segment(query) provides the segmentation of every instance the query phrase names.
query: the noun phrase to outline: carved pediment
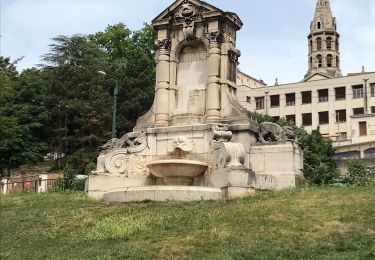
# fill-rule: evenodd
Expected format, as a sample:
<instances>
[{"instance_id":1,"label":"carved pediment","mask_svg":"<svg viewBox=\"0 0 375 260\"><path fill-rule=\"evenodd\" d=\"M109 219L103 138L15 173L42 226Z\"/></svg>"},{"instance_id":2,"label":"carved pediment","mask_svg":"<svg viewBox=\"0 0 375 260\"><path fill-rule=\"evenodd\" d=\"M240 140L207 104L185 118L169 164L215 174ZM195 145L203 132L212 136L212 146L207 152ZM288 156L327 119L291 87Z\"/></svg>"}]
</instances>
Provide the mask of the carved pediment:
<instances>
[{"instance_id":1,"label":"carved pediment","mask_svg":"<svg viewBox=\"0 0 375 260\"><path fill-rule=\"evenodd\" d=\"M201 14L206 12L217 11L221 12L223 11L209 4L202 1L196 0L177 0L154 19L153 23L164 20L177 20L177 21L193 19Z\"/></svg>"},{"instance_id":2,"label":"carved pediment","mask_svg":"<svg viewBox=\"0 0 375 260\"><path fill-rule=\"evenodd\" d=\"M220 9L209 4L203 1L197 0L177 0L154 19L152 22L155 25L160 25L174 23L178 24L182 23L186 26L189 26L193 21L197 21L202 17L210 17L218 15L225 16L229 20L237 25L238 29L242 26L242 22L238 16L234 13L229 12L225 12Z\"/></svg>"}]
</instances>

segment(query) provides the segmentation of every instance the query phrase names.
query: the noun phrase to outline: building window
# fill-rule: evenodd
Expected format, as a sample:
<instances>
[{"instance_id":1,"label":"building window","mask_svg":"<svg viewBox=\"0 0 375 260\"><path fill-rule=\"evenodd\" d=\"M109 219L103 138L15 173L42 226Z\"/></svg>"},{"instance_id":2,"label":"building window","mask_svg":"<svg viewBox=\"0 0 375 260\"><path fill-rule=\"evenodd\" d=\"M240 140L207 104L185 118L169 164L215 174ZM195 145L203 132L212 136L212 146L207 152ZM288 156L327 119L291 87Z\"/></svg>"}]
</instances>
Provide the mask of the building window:
<instances>
[{"instance_id":1,"label":"building window","mask_svg":"<svg viewBox=\"0 0 375 260\"><path fill-rule=\"evenodd\" d=\"M347 120L347 115L346 110L336 110L336 114L335 112L336 118L336 122L338 123L342 122L346 122Z\"/></svg>"},{"instance_id":2,"label":"building window","mask_svg":"<svg viewBox=\"0 0 375 260\"><path fill-rule=\"evenodd\" d=\"M295 115L287 115L286 118L287 122L292 122L294 125L296 121L295 118L296 118Z\"/></svg>"},{"instance_id":3,"label":"building window","mask_svg":"<svg viewBox=\"0 0 375 260\"><path fill-rule=\"evenodd\" d=\"M330 50L332 49L332 38L330 37L329 36L326 40L327 49Z\"/></svg>"},{"instance_id":4,"label":"building window","mask_svg":"<svg viewBox=\"0 0 375 260\"><path fill-rule=\"evenodd\" d=\"M327 63L327 67L332 67L333 56L330 54L328 55L327 56L327 60L326 58Z\"/></svg>"},{"instance_id":5,"label":"building window","mask_svg":"<svg viewBox=\"0 0 375 260\"><path fill-rule=\"evenodd\" d=\"M286 94L286 105L289 106L295 106L295 93L288 93L290 94Z\"/></svg>"},{"instance_id":6,"label":"building window","mask_svg":"<svg viewBox=\"0 0 375 260\"><path fill-rule=\"evenodd\" d=\"M344 87L338 87L340 88L335 88L335 99L338 100L345 100L346 98L346 88Z\"/></svg>"},{"instance_id":7,"label":"building window","mask_svg":"<svg viewBox=\"0 0 375 260\"><path fill-rule=\"evenodd\" d=\"M310 91L304 91L306 92L301 92L302 96L302 104L311 104L312 100L312 92Z\"/></svg>"},{"instance_id":8,"label":"building window","mask_svg":"<svg viewBox=\"0 0 375 260\"><path fill-rule=\"evenodd\" d=\"M364 114L364 108L354 108L353 111L353 115L360 115Z\"/></svg>"},{"instance_id":9,"label":"building window","mask_svg":"<svg viewBox=\"0 0 375 260\"><path fill-rule=\"evenodd\" d=\"M371 109L371 113L374 114L375 114L375 106L372 106Z\"/></svg>"},{"instance_id":10,"label":"building window","mask_svg":"<svg viewBox=\"0 0 375 260\"><path fill-rule=\"evenodd\" d=\"M278 116L274 116L276 117L272 117L272 122L274 123L278 123L280 121L280 117Z\"/></svg>"},{"instance_id":11,"label":"building window","mask_svg":"<svg viewBox=\"0 0 375 260\"><path fill-rule=\"evenodd\" d=\"M306 113L302 114L302 125L305 126L311 126L312 124L312 114L310 113Z\"/></svg>"},{"instance_id":12,"label":"building window","mask_svg":"<svg viewBox=\"0 0 375 260\"><path fill-rule=\"evenodd\" d=\"M317 61L319 69L321 66L322 68L322 56L321 55L317 55Z\"/></svg>"},{"instance_id":13,"label":"building window","mask_svg":"<svg viewBox=\"0 0 375 260\"><path fill-rule=\"evenodd\" d=\"M370 93L371 97L375 97L375 83L371 83L370 86Z\"/></svg>"},{"instance_id":14,"label":"building window","mask_svg":"<svg viewBox=\"0 0 375 260\"><path fill-rule=\"evenodd\" d=\"M343 132L339 133L338 137L338 141L344 141L348 140L347 133L348 132Z\"/></svg>"},{"instance_id":15,"label":"building window","mask_svg":"<svg viewBox=\"0 0 375 260\"><path fill-rule=\"evenodd\" d=\"M280 105L280 96L278 95L272 95L270 96L271 102L271 107L279 107Z\"/></svg>"},{"instance_id":16,"label":"building window","mask_svg":"<svg viewBox=\"0 0 375 260\"><path fill-rule=\"evenodd\" d=\"M375 158L375 148L370 148L366 150L364 152L364 158Z\"/></svg>"},{"instance_id":17,"label":"building window","mask_svg":"<svg viewBox=\"0 0 375 260\"><path fill-rule=\"evenodd\" d=\"M319 103L320 102L328 102L328 96L329 92L328 89L324 89L322 90L318 90Z\"/></svg>"},{"instance_id":18,"label":"building window","mask_svg":"<svg viewBox=\"0 0 375 260\"><path fill-rule=\"evenodd\" d=\"M341 160L357 158L359 159L361 155L360 151L350 151L348 152L336 153L335 156L336 159L341 159Z\"/></svg>"},{"instance_id":19,"label":"building window","mask_svg":"<svg viewBox=\"0 0 375 260\"><path fill-rule=\"evenodd\" d=\"M321 29L321 22L318 22L317 25L317 29ZM320 39L320 38L319 37L319 39Z\"/></svg>"},{"instance_id":20,"label":"building window","mask_svg":"<svg viewBox=\"0 0 375 260\"><path fill-rule=\"evenodd\" d=\"M367 122L365 121L363 122L359 122L359 132L360 136L367 136Z\"/></svg>"},{"instance_id":21,"label":"building window","mask_svg":"<svg viewBox=\"0 0 375 260\"><path fill-rule=\"evenodd\" d=\"M256 109L259 110L264 109L265 99L264 97L257 97L256 99L255 97L256 105Z\"/></svg>"},{"instance_id":22,"label":"building window","mask_svg":"<svg viewBox=\"0 0 375 260\"><path fill-rule=\"evenodd\" d=\"M363 85L357 85L352 87L353 91L353 98L356 99L363 98L364 94Z\"/></svg>"},{"instance_id":23,"label":"building window","mask_svg":"<svg viewBox=\"0 0 375 260\"><path fill-rule=\"evenodd\" d=\"M317 50L320 51L322 50L322 41L320 37L318 38L317 39Z\"/></svg>"},{"instance_id":24,"label":"building window","mask_svg":"<svg viewBox=\"0 0 375 260\"><path fill-rule=\"evenodd\" d=\"M322 125L329 124L329 112L327 111L323 112L319 112L319 124Z\"/></svg>"},{"instance_id":25,"label":"building window","mask_svg":"<svg viewBox=\"0 0 375 260\"><path fill-rule=\"evenodd\" d=\"M251 103L251 97L247 96L246 101L247 103Z\"/></svg>"}]
</instances>

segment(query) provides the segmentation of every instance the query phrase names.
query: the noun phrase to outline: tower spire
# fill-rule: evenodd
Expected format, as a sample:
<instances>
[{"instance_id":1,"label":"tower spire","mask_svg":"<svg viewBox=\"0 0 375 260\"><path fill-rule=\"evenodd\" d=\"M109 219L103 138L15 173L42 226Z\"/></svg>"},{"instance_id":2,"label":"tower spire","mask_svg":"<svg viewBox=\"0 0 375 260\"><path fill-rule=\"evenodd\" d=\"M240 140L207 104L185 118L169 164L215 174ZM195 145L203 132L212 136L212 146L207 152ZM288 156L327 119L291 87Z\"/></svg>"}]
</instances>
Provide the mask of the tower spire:
<instances>
[{"instance_id":1,"label":"tower spire","mask_svg":"<svg viewBox=\"0 0 375 260\"><path fill-rule=\"evenodd\" d=\"M309 70L305 76L305 80L311 80L315 74L319 74L321 77L332 78L341 76L340 65L339 40L340 35L337 32L336 18L333 16L329 0L317 0L315 12L313 20L310 26L310 33L308 37L309 47L309 58L308 62L309 66Z\"/></svg>"}]
</instances>

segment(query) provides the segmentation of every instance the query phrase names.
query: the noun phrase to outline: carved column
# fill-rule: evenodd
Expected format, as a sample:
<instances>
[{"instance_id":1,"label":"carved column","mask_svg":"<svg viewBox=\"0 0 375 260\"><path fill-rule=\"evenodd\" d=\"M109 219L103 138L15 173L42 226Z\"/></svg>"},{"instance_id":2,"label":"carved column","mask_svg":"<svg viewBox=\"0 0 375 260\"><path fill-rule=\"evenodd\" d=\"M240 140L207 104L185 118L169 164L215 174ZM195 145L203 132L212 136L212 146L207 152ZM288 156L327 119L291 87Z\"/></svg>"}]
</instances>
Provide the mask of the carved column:
<instances>
[{"instance_id":1,"label":"carved column","mask_svg":"<svg viewBox=\"0 0 375 260\"><path fill-rule=\"evenodd\" d=\"M220 53L220 47L222 40L222 35L220 31L212 31L207 34L210 43L209 46L208 69L208 84L206 98L206 113L207 121L217 121L221 119L220 83L220 62L221 58Z\"/></svg>"},{"instance_id":2,"label":"carved column","mask_svg":"<svg viewBox=\"0 0 375 260\"><path fill-rule=\"evenodd\" d=\"M167 126L169 118L169 98L170 76L170 60L171 40L167 39L157 41L158 48L159 48L157 60L157 67L156 69L157 73L156 80L157 78L156 95L156 126Z\"/></svg>"}]
</instances>

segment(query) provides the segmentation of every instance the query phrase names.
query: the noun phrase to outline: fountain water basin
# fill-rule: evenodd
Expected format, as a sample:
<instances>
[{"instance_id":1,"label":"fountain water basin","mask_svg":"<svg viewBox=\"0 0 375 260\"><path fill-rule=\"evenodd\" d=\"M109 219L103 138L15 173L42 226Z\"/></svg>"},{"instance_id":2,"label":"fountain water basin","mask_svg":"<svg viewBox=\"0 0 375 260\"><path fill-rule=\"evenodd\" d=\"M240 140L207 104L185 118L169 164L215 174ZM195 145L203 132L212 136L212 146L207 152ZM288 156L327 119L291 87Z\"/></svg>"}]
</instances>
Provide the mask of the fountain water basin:
<instances>
[{"instance_id":1,"label":"fountain water basin","mask_svg":"<svg viewBox=\"0 0 375 260\"><path fill-rule=\"evenodd\" d=\"M154 161L147 164L147 166L152 174L158 177L163 178L166 185L185 186L192 186L194 178L199 176L203 174L206 170L209 164L203 162L181 159L172 159L170 160L164 160Z\"/></svg>"}]
</instances>

